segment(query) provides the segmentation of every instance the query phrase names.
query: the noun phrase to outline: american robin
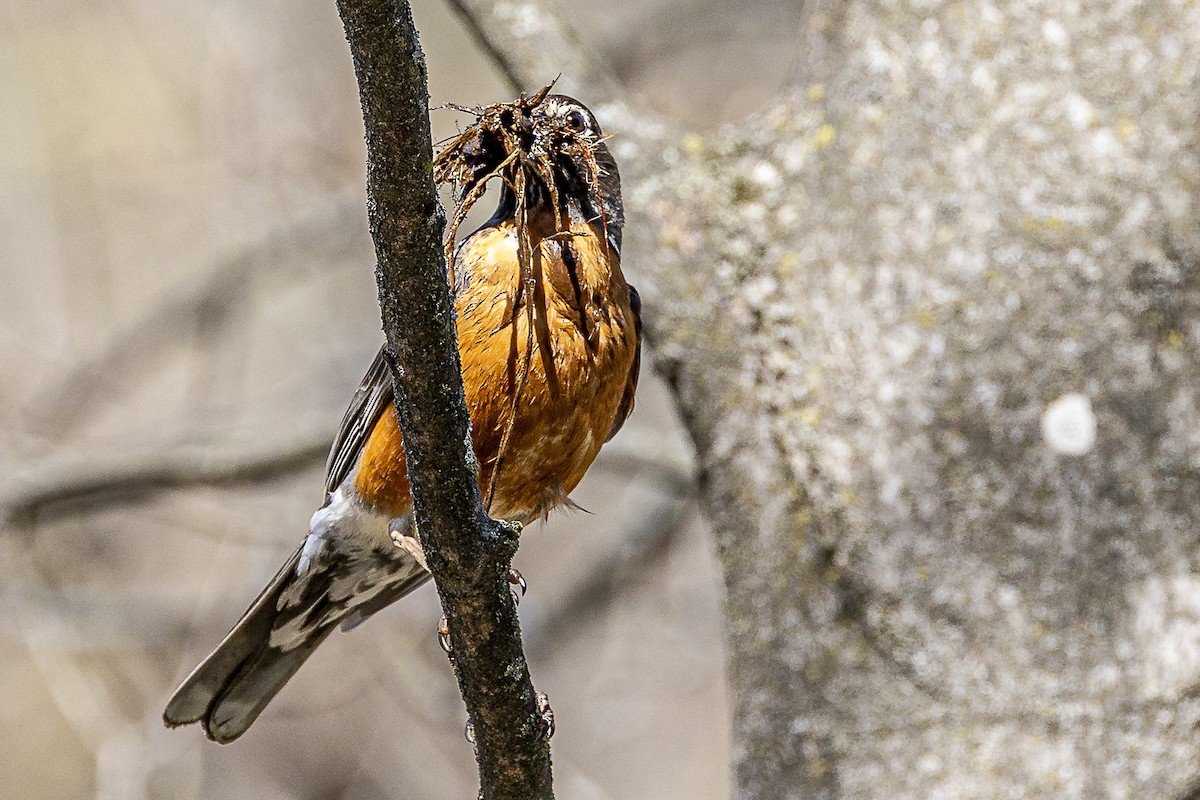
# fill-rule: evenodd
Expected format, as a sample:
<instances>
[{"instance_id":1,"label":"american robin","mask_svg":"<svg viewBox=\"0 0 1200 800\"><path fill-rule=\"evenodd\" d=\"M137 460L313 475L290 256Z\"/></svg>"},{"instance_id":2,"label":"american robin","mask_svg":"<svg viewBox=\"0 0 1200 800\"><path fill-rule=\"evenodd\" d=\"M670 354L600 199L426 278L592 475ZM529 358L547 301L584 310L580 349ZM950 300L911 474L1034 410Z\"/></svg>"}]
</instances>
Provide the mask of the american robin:
<instances>
[{"instance_id":1,"label":"american robin","mask_svg":"<svg viewBox=\"0 0 1200 800\"><path fill-rule=\"evenodd\" d=\"M493 106L522 138L522 147L543 148L539 158L514 160L494 136L480 129L460 138L462 169L478 178L507 164L496 213L459 247L453 263L457 338L481 486L492 517L529 523L570 502L568 495L632 410L640 363L640 304L636 290L625 282L619 263L623 217L618 170L592 112L575 99L542 91L529 100ZM326 502L312 517L308 535L216 649L184 680L167 705L163 718L169 727L200 722L209 738L224 744L242 735L299 667L337 625L347 631L428 580L414 535L408 477L387 362L381 349L351 401L327 461ZM542 165L525 174L525 163Z\"/></svg>"}]
</instances>

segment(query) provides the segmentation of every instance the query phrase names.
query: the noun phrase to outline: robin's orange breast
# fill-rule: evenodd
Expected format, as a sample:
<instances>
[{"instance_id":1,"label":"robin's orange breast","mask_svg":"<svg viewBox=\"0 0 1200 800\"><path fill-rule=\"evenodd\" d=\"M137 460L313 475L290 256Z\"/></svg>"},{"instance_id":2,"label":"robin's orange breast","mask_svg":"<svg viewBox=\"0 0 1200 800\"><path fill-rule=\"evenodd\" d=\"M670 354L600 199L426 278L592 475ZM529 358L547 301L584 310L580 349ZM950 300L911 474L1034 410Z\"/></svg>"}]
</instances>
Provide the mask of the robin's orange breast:
<instances>
[{"instance_id":1,"label":"robin's orange breast","mask_svg":"<svg viewBox=\"0 0 1200 800\"><path fill-rule=\"evenodd\" d=\"M457 256L456 324L466 399L471 418L482 487L494 484L490 513L497 517L530 522L563 502L595 459L617 415L637 349L637 332L628 289L615 254L597 225L573 222L569 234L554 235L549 213L530 216L535 286L531 358L525 363L529 321L524 302L514 303L521 275L517 252L517 231L511 220L480 231L466 241ZM375 426L364 447L353 485L361 499L395 517L408 512L411 504L402 440L394 409L389 407ZM514 408L513 401L522 373L528 373ZM511 431L502 455L499 450L511 419Z\"/></svg>"}]
</instances>

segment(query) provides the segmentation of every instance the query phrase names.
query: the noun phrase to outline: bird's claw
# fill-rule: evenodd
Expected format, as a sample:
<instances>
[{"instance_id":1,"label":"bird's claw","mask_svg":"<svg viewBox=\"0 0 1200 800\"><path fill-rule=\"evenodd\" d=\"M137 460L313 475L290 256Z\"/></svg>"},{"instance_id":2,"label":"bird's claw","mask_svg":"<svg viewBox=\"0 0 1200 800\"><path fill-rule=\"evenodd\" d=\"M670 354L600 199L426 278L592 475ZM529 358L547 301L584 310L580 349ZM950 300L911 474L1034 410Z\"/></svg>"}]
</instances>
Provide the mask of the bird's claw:
<instances>
[{"instance_id":1,"label":"bird's claw","mask_svg":"<svg viewBox=\"0 0 1200 800\"><path fill-rule=\"evenodd\" d=\"M527 583L521 574L515 569L510 568L508 575L508 581L510 585L510 591L513 597L514 605L519 605L521 599L525 594L527 590Z\"/></svg>"},{"instance_id":2,"label":"bird's claw","mask_svg":"<svg viewBox=\"0 0 1200 800\"><path fill-rule=\"evenodd\" d=\"M420 542L416 534L409 529L389 530L391 539L394 545L409 554L426 572L430 571Z\"/></svg>"},{"instance_id":3,"label":"bird's claw","mask_svg":"<svg viewBox=\"0 0 1200 800\"><path fill-rule=\"evenodd\" d=\"M548 696L542 692L537 692L536 697L539 721L539 738L545 741L549 741L555 733L555 720L553 711L549 703Z\"/></svg>"},{"instance_id":4,"label":"bird's claw","mask_svg":"<svg viewBox=\"0 0 1200 800\"><path fill-rule=\"evenodd\" d=\"M447 655L453 655L448 624L446 617L444 615L439 618L437 627L438 643Z\"/></svg>"}]
</instances>

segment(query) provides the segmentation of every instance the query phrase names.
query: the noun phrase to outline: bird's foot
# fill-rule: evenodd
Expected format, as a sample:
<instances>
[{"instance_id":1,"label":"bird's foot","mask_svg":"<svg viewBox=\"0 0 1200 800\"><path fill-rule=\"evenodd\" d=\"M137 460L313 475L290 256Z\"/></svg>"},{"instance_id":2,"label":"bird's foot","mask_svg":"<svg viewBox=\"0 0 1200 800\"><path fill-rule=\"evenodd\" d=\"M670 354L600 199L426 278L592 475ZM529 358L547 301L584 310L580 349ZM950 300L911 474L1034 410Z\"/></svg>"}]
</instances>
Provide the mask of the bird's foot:
<instances>
[{"instance_id":1,"label":"bird's foot","mask_svg":"<svg viewBox=\"0 0 1200 800\"><path fill-rule=\"evenodd\" d=\"M527 590L527 583L521 574L516 569L510 568L508 575L508 581L510 585L510 591L513 597L514 605L519 605L521 599L525 594Z\"/></svg>"},{"instance_id":2,"label":"bird's foot","mask_svg":"<svg viewBox=\"0 0 1200 800\"><path fill-rule=\"evenodd\" d=\"M389 533L394 545L409 554L427 573L429 570L425 555L415 531L410 525L397 529L390 529Z\"/></svg>"},{"instance_id":3,"label":"bird's foot","mask_svg":"<svg viewBox=\"0 0 1200 800\"><path fill-rule=\"evenodd\" d=\"M453 652L447 620L443 614L438 621L437 629L438 643L446 654L452 656Z\"/></svg>"},{"instance_id":4,"label":"bird's foot","mask_svg":"<svg viewBox=\"0 0 1200 800\"><path fill-rule=\"evenodd\" d=\"M539 736L542 740L549 741L555 733L555 720L553 711L549 703L548 696L542 692L537 692L536 697L539 721Z\"/></svg>"},{"instance_id":5,"label":"bird's foot","mask_svg":"<svg viewBox=\"0 0 1200 800\"><path fill-rule=\"evenodd\" d=\"M538 692L538 731L538 739L549 742L554 734L554 711L550 706L550 698L546 697L546 692ZM475 724L467 716L467 725L462 731L463 738L470 742L470 744L475 744Z\"/></svg>"},{"instance_id":6,"label":"bird's foot","mask_svg":"<svg viewBox=\"0 0 1200 800\"><path fill-rule=\"evenodd\" d=\"M537 692L536 697L538 716L538 736L540 740L548 741L553 737L555 730L555 722L553 710L550 706L547 695L542 692ZM464 730L464 737L470 744L475 744L476 736L473 722L468 718Z\"/></svg>"},{"instance_id":7,"label":"bird's foot","mask_svg":"<svg viewBox=\"0 0 1200 800\"><path fill-rule=\"evenodd\" d=\"M536 696L538 715L538 736L540 740L548 741L553 737L555 730L554 713L550 706L547 694L537 691ZM475 744L476 736L473 722L468 718L464 730L464 737L470 744Z\"/></svg>"}]
</instances>

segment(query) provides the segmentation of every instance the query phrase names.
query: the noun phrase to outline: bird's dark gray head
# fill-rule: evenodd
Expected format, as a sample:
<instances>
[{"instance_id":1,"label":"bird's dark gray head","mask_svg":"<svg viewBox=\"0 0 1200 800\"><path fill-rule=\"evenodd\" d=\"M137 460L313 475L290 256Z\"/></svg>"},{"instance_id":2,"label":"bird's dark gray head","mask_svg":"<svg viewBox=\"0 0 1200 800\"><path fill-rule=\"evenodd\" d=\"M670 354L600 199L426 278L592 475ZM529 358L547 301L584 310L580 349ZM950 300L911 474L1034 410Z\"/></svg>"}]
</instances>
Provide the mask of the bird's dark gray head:
<instances>
[{"instance_id":1,"label":"bird's dark gray head","mask_svg":"<svg viewBox=\"0 0 1200 800\"><path fill-rule=\"evenodd\" d=\"M439 182L454 184L457 197L448 242L454 241L458 225L492 179L500 178L500 199L489 225L512 215L517 209L516 187L524 186L524 208L557 202L556 219L565 211L572 219L598 223L606 230L609 241L619 251L624 218L619 172L595 115L581 102L565 95L549 93L549 85L531 96L522 94L518 100L479 108L451 107L476 114L476 121L447 143L435 160L435 177Z\"/></svg>"},{"instance_id":2,"label":"bird's dark gray head","mask_svg":"<svg viewBox=\"0 0 1200 800\"><path fill-rule=\"evenodd\" d=\"M593 112L579 101L566 95L554 94L548 96L530 112L536 133L543 129L553 148L558 149L562 181L558 189L572 202L579 201L584 213L603 214L606 226L615 233L615 242L619 247L624 218L619 172L616 162L604 141L605 136ZM571 138L590 150L597 171L595 187L589 186L588 175L589 169L580 147L570 147ZM602 207L594 208L597 194Z\"/></svg>"}]
</instances>

